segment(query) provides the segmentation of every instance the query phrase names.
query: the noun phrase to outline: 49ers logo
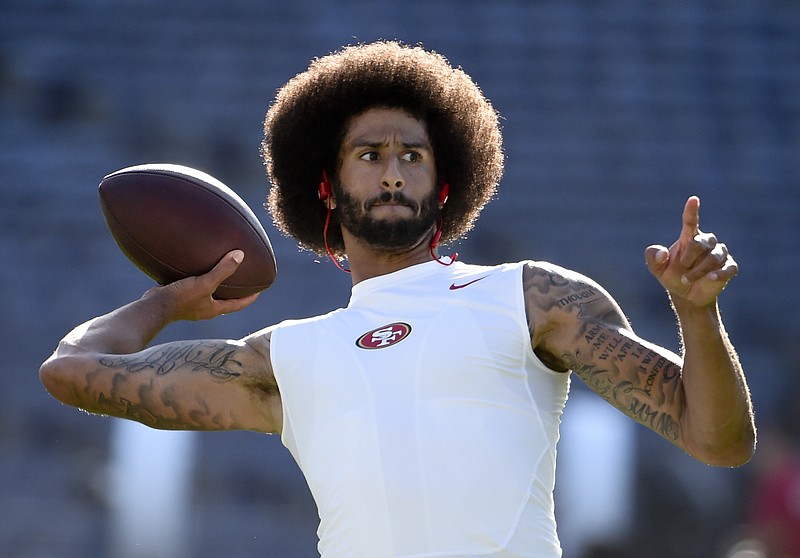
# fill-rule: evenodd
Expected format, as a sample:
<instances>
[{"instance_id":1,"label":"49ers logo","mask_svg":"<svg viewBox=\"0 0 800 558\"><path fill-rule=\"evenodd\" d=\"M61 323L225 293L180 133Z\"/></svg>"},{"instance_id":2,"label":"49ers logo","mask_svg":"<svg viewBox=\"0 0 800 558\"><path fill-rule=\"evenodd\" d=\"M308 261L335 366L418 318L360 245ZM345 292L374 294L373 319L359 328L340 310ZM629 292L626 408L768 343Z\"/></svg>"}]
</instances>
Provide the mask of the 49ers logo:
<instances>
[{"instance_id":1,"label":"49ers logo","mask_svg":"<svg viewBox=\"0 0 800 558\"><path fill-rule=\"evenodd\" d=\"M399 322L386 325L363 334L356 342L357 346L364 349L378 349L388 347L401 341L407 337L413 328L408 324Z\"/></svg>"}]
</instances>

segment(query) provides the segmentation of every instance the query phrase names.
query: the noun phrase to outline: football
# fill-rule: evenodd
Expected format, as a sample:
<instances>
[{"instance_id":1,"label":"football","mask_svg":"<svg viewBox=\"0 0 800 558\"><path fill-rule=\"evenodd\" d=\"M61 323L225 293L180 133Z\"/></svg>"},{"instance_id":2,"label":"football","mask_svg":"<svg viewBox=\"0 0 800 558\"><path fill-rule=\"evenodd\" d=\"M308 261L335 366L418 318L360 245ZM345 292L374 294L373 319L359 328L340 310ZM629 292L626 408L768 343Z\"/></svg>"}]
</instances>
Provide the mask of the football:
<instances>
[{"instance_id":1,"label":"football","mask_svg":"<svg viewBox=\"0 0 800 558\"><path fill-rule=\"evenodd\" d=\"M215 291L214 296L221 299L241 298L270 287L276 277L277 267L271 243L263 227L251 209L234 191L215 178L199 170L176 164L144 164L121 169L104 177L99 186L100 206L110 233L123 253L144 273L162 285L210 271L228 251L239 248L245 252L245 259L234 274Z\"/></svg>"}]
</instances>

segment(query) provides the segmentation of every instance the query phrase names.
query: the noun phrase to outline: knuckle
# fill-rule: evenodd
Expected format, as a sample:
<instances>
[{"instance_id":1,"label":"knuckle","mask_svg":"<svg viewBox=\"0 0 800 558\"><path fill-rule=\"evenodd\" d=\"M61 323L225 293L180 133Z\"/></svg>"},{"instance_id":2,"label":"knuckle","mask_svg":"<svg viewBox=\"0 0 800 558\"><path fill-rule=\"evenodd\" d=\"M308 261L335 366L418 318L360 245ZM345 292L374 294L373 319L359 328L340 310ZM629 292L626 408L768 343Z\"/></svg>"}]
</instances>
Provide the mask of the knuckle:
<instances>
[{"instance_id":1,"label":"knuckle","mask_svg":"<svg viewBox=\"0 0 800 558\"><path fill-rule=\"evenodd\" d=\"M706 250L711 250L717 246L718 244L716 237L710 233L700 233L694 237L694 240L697 245Z\"/></svg>"}]
</instances>

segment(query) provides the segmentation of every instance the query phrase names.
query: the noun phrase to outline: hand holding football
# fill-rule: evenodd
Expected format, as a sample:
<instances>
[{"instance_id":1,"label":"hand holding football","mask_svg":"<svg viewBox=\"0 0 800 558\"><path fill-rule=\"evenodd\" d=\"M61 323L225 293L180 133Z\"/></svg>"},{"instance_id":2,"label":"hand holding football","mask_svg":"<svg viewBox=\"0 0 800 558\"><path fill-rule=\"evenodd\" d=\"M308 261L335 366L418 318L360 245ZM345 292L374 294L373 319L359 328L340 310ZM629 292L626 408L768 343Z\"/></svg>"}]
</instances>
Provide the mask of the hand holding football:
<instances>
[{"instance_id":1,"label":"hand holding football","mask_svg":"<svg viewBox=\"0 0 800 558\"><path fill-rule=\"evenodd\" d=\"M268 288L274 281L277 271L275 258L268 236L254 213L236 193L214 177L193 168L171 164L145 164L121 169L104 177L99 186L101 208L112 236L124 254L147 275L162 285L208 272L229 250L240 249L245 252L245 260L231 277L224 281L213 295L217 298L241 298Z\"/></svg>"}]
</instances>

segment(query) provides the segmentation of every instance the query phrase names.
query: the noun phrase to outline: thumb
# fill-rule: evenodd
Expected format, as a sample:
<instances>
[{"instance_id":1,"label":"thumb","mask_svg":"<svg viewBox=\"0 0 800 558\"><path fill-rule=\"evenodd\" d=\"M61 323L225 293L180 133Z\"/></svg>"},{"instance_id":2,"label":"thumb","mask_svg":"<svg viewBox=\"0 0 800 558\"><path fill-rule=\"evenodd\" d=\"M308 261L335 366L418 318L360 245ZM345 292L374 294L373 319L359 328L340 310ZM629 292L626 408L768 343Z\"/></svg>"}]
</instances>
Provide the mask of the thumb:
<instances>
[{"instance_id":1,"label":"thumb","mask_svg":"<svg viewBox=\"0 0 800 558\"><path fill-rule=\"evenodd\" d=\"M222 281L234 273L244 259L244 251L236 249L229 252L217 263L210 273L212 273Z\"/></svg>"},{"instance_id":2,"label":"thumb","mask_svg":"<svg viewBox=\"0 0 800 558\"><path fill-rule=\"evenodd\" d=\"M646 264L649 270L654 276L659 277L667 266L669 259L669 252L666 247L659 245L650 245L645 250L645 258Z\"/></svg>"},{"instance_id":3,"label":"thumb","mask_svg":"<svg viewBox=\"0 0 800 558\"><path fill-rule=\"evenodd\" d=\"M244 258L244 252L240 250L233 250L224 255L220 260L209 272L197 277L197 281L212 291L216 289L221 283L235 272Z\"/></svg>"}]
</instances>

